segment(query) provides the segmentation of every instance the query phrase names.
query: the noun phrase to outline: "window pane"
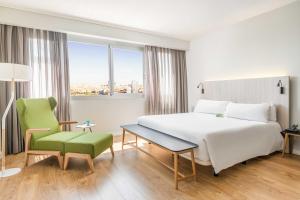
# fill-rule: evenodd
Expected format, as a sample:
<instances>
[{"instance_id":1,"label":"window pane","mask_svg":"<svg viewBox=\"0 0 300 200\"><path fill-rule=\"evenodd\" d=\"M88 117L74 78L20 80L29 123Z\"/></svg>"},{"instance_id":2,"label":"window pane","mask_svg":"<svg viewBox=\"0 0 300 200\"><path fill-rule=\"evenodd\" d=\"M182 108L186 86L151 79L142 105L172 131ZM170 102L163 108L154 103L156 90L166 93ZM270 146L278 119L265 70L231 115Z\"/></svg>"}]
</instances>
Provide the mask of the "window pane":
<instances>
[{"instance_id":1,"label":"window pane","mask_svg":"<svg viewBox=\"0 0 300 200\"><path fill-rule=\"evenodd\" d=\"M108 46L102 45L96 45L83 43L73 42L68 42L69 52L70 78L71 96L85 96L108 95L109 93L109 75L108 52Z\"/></svg>"},{"instance_id":2,"label":"window pane","mask_svg":"<svg viewBox=\"0 0 300 200\"><path fill-rule=\"evenodd\" d=\"M143 93L143 52L139 50L126 49L120 48L113 48L113 54L114 76L114 80L115 84L114 87L114 92L117 93Z\"/></svg>"}]
</instances>

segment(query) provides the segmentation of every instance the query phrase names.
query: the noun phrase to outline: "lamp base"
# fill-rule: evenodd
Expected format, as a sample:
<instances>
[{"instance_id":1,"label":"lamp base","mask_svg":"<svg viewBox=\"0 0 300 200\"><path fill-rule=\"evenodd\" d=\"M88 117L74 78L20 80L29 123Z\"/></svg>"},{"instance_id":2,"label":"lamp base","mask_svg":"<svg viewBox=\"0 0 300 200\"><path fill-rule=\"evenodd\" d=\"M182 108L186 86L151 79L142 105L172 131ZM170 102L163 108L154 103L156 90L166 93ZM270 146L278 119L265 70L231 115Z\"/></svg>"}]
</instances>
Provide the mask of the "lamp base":
<instances>
[{"instance_id":1,"label":"lamp base","mask_svg":"<svg viewBox=\"0 0 300 200\"><path fill-rule=\"evenodd\" d=\"M21 168L9 168L11 169L7 169L5 170L0 172L0 177L2 178L3 177L7 177L15 175L21 172Z\"/></svg>"}]
</instances>

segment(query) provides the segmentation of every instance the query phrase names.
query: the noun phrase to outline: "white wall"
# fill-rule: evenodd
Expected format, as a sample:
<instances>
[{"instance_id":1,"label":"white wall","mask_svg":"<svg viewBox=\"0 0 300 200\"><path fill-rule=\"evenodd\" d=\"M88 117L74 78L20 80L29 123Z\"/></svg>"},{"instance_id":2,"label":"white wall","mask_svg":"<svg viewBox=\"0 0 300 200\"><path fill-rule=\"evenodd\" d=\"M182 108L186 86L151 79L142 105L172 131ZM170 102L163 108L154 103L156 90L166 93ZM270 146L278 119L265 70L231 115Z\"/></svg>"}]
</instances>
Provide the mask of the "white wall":
<instances>
[{"instance_id":1,"label":"white wall","mask_svg":"<svg viewBox=\"0 0 300 200\"><path fill-rule=\"evenodd\" d=\"M71 102L71 109L72 111L71 116L72 120L77 120L75 121L81 122L88 119L96 123L96 125L93 129L93 131L104 132L111 132L114 134L120 134L120 125L128 123L132 123L136 122L137 117L145 114L145 102L144 98L114 98L116 97L108 98L104 98L98 99L93 97L88 99L73 99Z\"/></svg>"},{"instance_id":2,"label":"white wall","mask_svg":"<svg viewBox=\"0 0 300 200\"><path fill-rule=\"evenodd\" d=\"M236 78L255 77L285 75L291 75L291 115L292 123L300 123L300 50L300 1L273 11L250 19L228 27L209 33L191 42L187 60L188 64L189 106L192 107L199 96L200 90L195 87L200 81L207 80L229 79ZM300 139L295 144L294 152L300 155Z\"/></svg>"}]
</instances>

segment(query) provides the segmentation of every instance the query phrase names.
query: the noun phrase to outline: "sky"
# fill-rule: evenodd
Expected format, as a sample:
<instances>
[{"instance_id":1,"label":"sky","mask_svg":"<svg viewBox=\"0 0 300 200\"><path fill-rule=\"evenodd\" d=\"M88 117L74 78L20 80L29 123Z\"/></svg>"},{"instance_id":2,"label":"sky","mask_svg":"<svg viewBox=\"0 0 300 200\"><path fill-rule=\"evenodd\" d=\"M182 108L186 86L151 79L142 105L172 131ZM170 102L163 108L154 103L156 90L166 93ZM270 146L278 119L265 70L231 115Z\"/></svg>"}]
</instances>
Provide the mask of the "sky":
<instances>
[{"instance_id":1,"label":"sky","mask_svg":"<svg viewBox=\"0 0 300 200\"><path fill-rule=\"evenodd\" d=\"M68 46L69 48L70 81L71 85L93 85L106 84L109 80L108 53L108 47L104 45L100 45L88 44L76 42L69 42ZM122 84L130 84L132 80L138 81L141 85L143 82L143 52L129 49L113 48L114 68L114 80L117 85Z\"/></svg>"}]
</instances>

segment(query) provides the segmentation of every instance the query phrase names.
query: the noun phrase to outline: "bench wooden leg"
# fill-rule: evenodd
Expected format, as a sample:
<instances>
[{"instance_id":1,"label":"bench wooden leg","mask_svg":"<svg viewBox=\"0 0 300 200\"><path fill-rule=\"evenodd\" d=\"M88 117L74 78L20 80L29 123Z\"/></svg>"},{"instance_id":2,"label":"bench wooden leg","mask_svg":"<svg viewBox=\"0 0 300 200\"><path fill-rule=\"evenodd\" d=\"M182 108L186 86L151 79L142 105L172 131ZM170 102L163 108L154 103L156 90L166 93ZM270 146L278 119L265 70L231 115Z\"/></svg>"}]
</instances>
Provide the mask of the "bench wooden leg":
<instances>
[{"instance_id":1,"label":"bench wooden leg","mask_svg":"<svg viewBox=\"0 0 300 200\"><path fill-rule=\"evenodd\" d=\"M138 147L138 138L136 134L135 139L136 147Z\"/></svg>"},{"instance_id":2,"label":"bench wooden leg","mask_svg":"<svg viewBox=\"0 0 300 200\"><path fill-rule=\"evenodd\" d=\"M193 148L191 151L191 158L192 168L193 174L192 174L194 177L195 182L196 180L196 168L194 154Z\"/></svg>"},{"instance_id":3,"label":"bench wooden leg","mask_svg":"<svg viewBox=\"0 0 300 200\"><path fill-rule=\"evenodd\" d=\"M176 153L172 154L174 155L174 174L175 188L177 191L178 187L178 154Z\"/></svg>"},{"instance_id":4,"label":"bench wooden leg","mask_svg":"<svg viewBox=\"0 0 300 200\"><path fill-rule=\"evenodd\" d=\"M122 136L122 151L124 147L125 133L125 129L123 129Z\"/></svg>"},{"instance_id":5,"label":"bench wooden leg","mask_svg":"<svg viewBox=\"0 0 300 200\"><path fill-rule=\"evenodd\" d=\"M110 146L110 150L111 152L113 158L114 156L114 154L113 145Z\"/></svg>"}]
</instances>

